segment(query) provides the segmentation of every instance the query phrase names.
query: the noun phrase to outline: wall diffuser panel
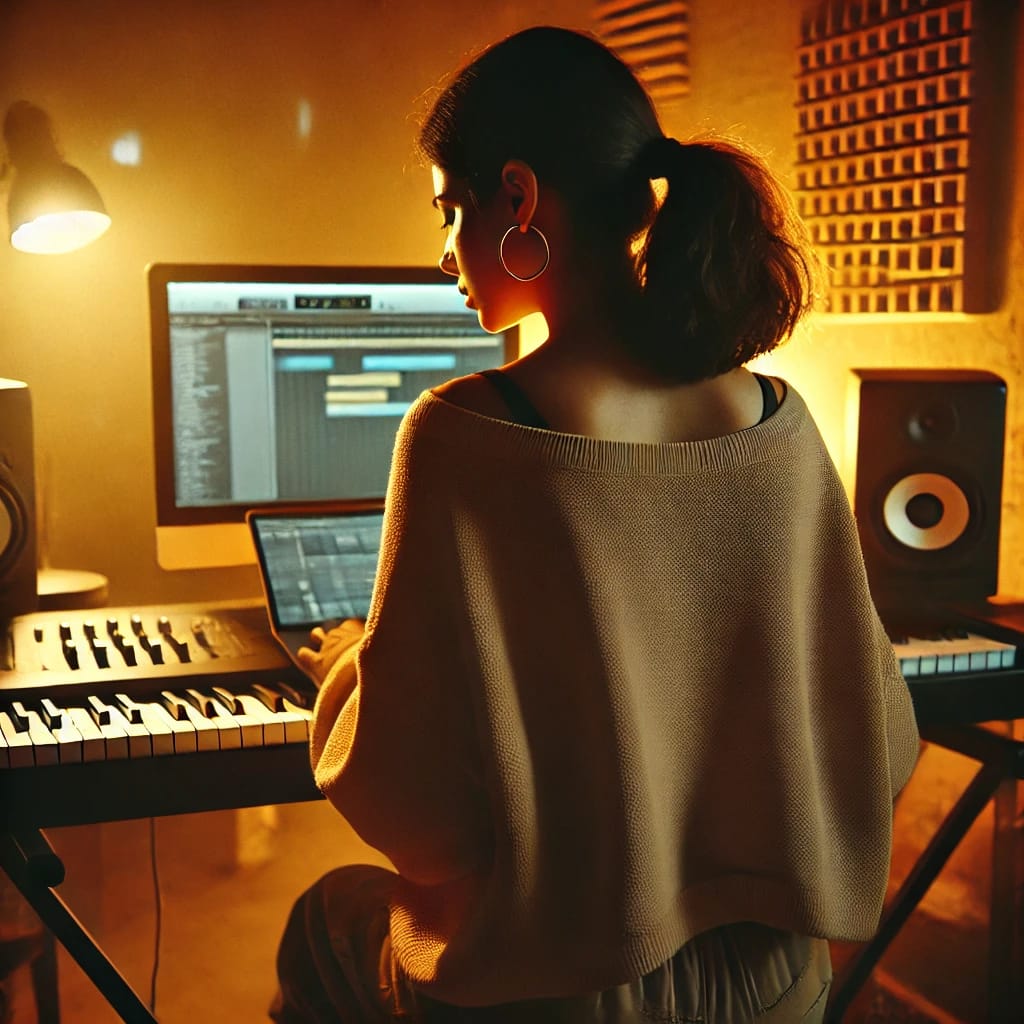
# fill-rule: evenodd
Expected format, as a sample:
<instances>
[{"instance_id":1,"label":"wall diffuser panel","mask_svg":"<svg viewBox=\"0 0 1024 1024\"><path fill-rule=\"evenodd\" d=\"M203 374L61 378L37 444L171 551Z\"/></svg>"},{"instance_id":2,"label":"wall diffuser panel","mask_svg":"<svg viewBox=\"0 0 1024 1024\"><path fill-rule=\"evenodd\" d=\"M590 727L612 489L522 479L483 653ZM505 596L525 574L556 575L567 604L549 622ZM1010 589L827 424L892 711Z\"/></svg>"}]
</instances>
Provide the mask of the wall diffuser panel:
<instances>
[{"instance_id":1,"label":"wall diffuser panel","mask_svg":"<svg viewBox=\"0 0 1024 1024\"><path fill-rule=\"evenodd\" d=\"M818 7L802 22L797 83L797 196L799 209L831 271L831 312L857 313L978 311L986 305L984 284L970 279L991 273L990 253L984 251L986 216L982 206L993 199L984 188L985 143L978 129L985 89L979 87L978 64L982 56L976 21L983 0L834 0Z\"/></svg>"},{"instance_id":2,"label":"wall diffuser panel","mask_svg":"<svg viewBox=\"0 0 1024 1024\"><path fill-rule=\"evenodd\" d=\"M597 33L634 71L654 98L660 100L677 98L689 94L689 75L688 56L689 48L687 3L682 0L600 0L594 6Z\"/></svg>"}]
</instances>

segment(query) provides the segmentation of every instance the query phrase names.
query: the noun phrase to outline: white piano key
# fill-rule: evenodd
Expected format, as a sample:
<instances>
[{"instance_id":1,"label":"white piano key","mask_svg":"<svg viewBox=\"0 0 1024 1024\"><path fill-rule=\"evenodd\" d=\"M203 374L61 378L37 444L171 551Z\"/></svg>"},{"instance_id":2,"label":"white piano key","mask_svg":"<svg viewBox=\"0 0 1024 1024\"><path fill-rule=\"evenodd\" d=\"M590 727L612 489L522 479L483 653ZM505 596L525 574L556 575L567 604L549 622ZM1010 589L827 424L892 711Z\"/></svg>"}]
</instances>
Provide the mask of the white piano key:
<instances>
[{"instance_id":1,"label":"white piano key","mask_svg":"<svg viewBox=\"0 0 1024 1024\"><path fill-rule=\"evenodd\" d=\"M28 708L20 701L11 701L11 713L24 723L33 752L34 761L37 766L54 765L59 764L59 755L57 742L50 730L39 714L35 710Z\"/></svg>"},{"instance_id":2,"label":"white piano key","mask_svg":"<svg viewBox=\"0 0 1024 1024\"><path fill-rule=\"evenodd\" d=\"M6 768L10 767L10 760L9 751L5 736L2 730L0 730L0 768Z\"/></svg>"},{"instance_id":3,"label":"white piano key","mask_svg":"<svg viewBox=\"0 0 1024 1024\"><path fill-rule=\"evenodd\" d=\"M8 753L9 766L13 768L34 766L35 762L30 739L27 730L20 730L11 714L5 711L0 711L0 730L6 741Z\"/></svg>"},{"instance_id":4,"label":"white piano key","mask_svg":"<svg viewBox=\"0 0 1024 1024\"><path fill-rule=\"evenodd\" d=\"M221 703L240 730L242 747L257 747L265 745L265 724L263 720L251 713L236 697L233 693L220 686L214 686L212 690L214 697Z\"/></svg>"},{"instance_id":5,"label":"white piano key","mask_svg":"<svg viewBox=\"0 0 1024 1024\"><path fill-rule=\"evenodd\" d=\"M892 644L905 677L944 675L998 670L1013 667L1017 650L1013 645L964 631L958 633L925 637L908 636Z\"/></svg>"},{"instance_id":6,"label":"white piano key","mask_svg":"<svg viewBox=\"0 0 1024 1024\"><path fill-rule=\"evenodd\" d=\"M303 733L303 739L307 741L310 737L311 731L312 710L295 704L286 698L284 702L284 707L286 713L299 719L302 725Z\"/></svg>"},{"instance_id":7,"label":"white piano key","mask_svg":"<svg viewBox=\"0 0 1024 1024\"><path fill-rule=\"evenodd\" d=\"M179 721L173 717L167 709L161 704L153 702L145 702L144 706L149 717L147 720L162 721L168 730L172 743L172 753L176 754L193 753L198 750L197 732L190 721Z\"/></svg>"},{"instance_id":8,"label":"white piano key","mask_svg":"<svg viewBox=\"0 0 1024 1024\"><path fill-rule=\"evenodd\" d=\"M51 731L57 741L59 759L61 763L78 763L83 761L84 755L84 739L69 715L65 714L62 718L60 725L55 727L51 726Z\"/></svg>"},{"instance_id":9,"label":"white piano key","mask_svg":"<svg viewBox=\"0 0 1024 1024\"><path fill-rule=\"evenodd\" d=\"M245 713L262 725L264 746L279 745L286 742L286 735L285 724L281 716L271 711L256 697L250 694L238 694L235 698Z\"/></svg>"},{"instance_id":10,"label":"white piano key","mask_svg":"<svg viewBox=\"0 0 1024 1024\"><path fill-rule=\"evenodd\" d=\"M113 709L96 695L88 695L86 699L86 709L94 720L105 742L106 760L128 759L129 755L128 735L120 726L111 713Z\"/></svg>"},{"instance_id":11,"label":"white piano key","mask_svg":"<svg viewBox=\"0 0 1024 1024\"><path fill-rule=\"evenodd\" d=\"M233 720L227 708L211 696L193 688L187 688L184 692L185 698L197 713L216 728L220 749L239 749L242 745L242 737L240 728Z\"/></svg>"},{"instance_id":12,"label":"white piano key","mask_svg":"<svg viewBox=\"0 0 1024 1024\"><path fill-rule=\"evenodd\" d=\"M215 725L204 717L195 707L170 691L162 691L160 696L165 708L177 721L189 724L195 736L198 751L211 751L219 749L219 732Z\"/></svg>"},{"instance_id":13,"label":"white piano key","mask_svg":"<svg viewBox=\"0 0 1024 1024\"><path fill-rule=\"evenodd\" d=\"M269 685L257 683L252 685L252 693L261 704L279 721L283 723L285 730L285 743L306 742L309 738L309 724L312 714L305 708L300 707L288 699L283 692Z\"/></svg>"},{"instance_id":14,"label":"white piano key","mask_svg":"<svg viewBox=\"0 0 1024 1024\"><path fill-rule=\"evenodd\" d=\"M106 740L91 714L86 708L72 706L66 709L74 726L82 737L82 758L84 762L102 761L107 759L107 749ZM127 757L127 749L125 744L125 751L123 756Z\"/></svg>"},{"instance_id":15,"label":"white piano key","mask_svg":"<svg viewBox=\"0 0 1024 1024\"><path fill-rule=\"evenodd\" d=\"M110 704L111 725L119 727L127 738L129 754L131 758L153 757L153 748L151 736L142 721L131 721L125 713L116 705Z\"/></svg>"},{"instance_id":16,"label":"white piano key","mask_svg":"<svg viewBox=\"0 0 1024 1024\"><path fill-rule=\"evenodd\" d=\"M172 731L166 719L152 713L151 706L138 703L123 693L116 693L113 698L127 718L142 726L149 737L151 745L150 753L154 756L172 755L175 749Z\"/></svg>"}]
</instances>

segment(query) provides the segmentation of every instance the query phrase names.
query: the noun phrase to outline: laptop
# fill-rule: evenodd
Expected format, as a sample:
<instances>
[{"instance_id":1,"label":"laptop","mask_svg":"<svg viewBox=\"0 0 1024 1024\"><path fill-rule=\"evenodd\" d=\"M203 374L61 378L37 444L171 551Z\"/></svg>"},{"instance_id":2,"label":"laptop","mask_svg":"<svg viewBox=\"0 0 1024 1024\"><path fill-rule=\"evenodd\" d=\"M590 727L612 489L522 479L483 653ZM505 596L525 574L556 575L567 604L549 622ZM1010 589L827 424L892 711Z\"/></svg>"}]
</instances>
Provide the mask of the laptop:
<instances>
[{"instance_id":1,"label":"laptop","mask_svg":"<svg viewBox=\"0 0 1024 1024\"><path fill-rule=\"evenodd\" d=\"M379 507L280 507L248 510L246 519L252 536L272 634L296 665L301 666L296 655L299 647L310 646L310 631L317 626L328 628L348 618L366 618L377 572L384 509Z\"/></svg>"}]
</instances>

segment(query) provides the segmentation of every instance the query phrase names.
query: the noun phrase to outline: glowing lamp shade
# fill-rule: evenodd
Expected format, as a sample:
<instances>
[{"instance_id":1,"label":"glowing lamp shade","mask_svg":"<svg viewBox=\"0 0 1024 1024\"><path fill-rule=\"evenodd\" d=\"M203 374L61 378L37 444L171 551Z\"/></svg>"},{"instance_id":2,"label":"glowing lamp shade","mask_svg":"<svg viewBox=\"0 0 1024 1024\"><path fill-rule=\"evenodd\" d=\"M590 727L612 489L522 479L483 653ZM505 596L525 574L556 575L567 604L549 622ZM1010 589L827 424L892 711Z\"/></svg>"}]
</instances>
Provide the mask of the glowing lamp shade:
<instances>
[{"instance_id":1,"label":"glowing lamp shade","mask_svg":"<svg viewBox=\"0 0 1024 1024\"><path fill-rule=\"evenodd\" d=\"M9 195L8 210L12 246L22 252L41 254L58 254L72 251L92 242L106 231L111 222L98 191L88 177L77 168L59 160L18 170Z\"/></svg>"}]
</instances>

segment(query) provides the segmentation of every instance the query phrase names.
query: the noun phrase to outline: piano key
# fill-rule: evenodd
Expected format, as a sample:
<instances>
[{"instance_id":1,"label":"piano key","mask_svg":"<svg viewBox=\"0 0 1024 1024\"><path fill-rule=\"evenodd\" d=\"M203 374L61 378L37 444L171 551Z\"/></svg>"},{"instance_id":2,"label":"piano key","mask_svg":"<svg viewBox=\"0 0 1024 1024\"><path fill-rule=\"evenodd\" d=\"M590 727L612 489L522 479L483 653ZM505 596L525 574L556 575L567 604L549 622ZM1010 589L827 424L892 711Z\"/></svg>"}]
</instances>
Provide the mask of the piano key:
<instances>
[{"instance_id":1,"label":"piano key","mask_svg":"<svg viewBox=\"0 0 1024 1024\"><path fill-rule=\"evenodd\" d=\"M42 698L40 705L40 712L47 725L52 729L60 728L62 721L66 714L63 708L58 708L50 698Z\"/></svg>"},{"instance_id":2,"label":"piano key","mask_svg":"<svg viewBox=\"0 0 1024 1024\"><path fill-rule=\"evenodd\" d=\"M897 635L892 638L894 651L898 659L903 675L908 678L1000 670L1014 667L1017 649L1012 645L970 633L961 629L953 629L929 632L925 636Z\"/></svg>"},{"instance_id":3,"label":"piano key","mask_svg":"<svg viewBox=\"0 0 1024 1024\"><path fill-rule=\"evenodd\" d=\"M199 748L197 738L197 731L189 720L179 721L174 718L163 704L152 702L146 702L144 706L148 715L154 720L160 721L167 727L172 741L174 754L195 753ZM154 752L156 752L156 743L154 739Z\"/></svg>"},{"instance_id":4,"label":"piano key","mask_svg":"<svg viewBox=\"0 0 1024 1024\"><path fill-rule=\"evenodd\" d=\"M187 688L184 693L187 704L202 719L213 725L217 731L218 745L220 749L229 749L240 748L242 744L241 730L234 722L225 706L208 694L204 694L194 688Z\"/></svg>"},{"instance_id":5,"label":"piano key","mask_svg":"<svg viewBox=\"0 0 1024 1024\"><path fill-rule=\"evenodd\" d=\"M152 739L146 727L140 722L131 722L119 706L111 704L110 709L111 726L118 726L127 737L129 750L129 758L153 757L153 748Z\"/></svg>"},{"instance_id":6,"label":"piano key","mask_svg":"<svg viewBox=\"0 0 1024 1024\"><path fill-rule=\"evenodd\" d=\"M6 768L10 767L10 758L8 746L5 735L2 729L0 729L0 768Z\"/></svg>"},{"instance_id":7,"label":"piano key","mask_svg":"<svg viewBox=\"0 0 1024 1024\"><path fill-rule=\"evenodd\" d=\"M27 729L19 729L11 715L5 711L0 711L0 732L5 738L8 754L8 763L11 768L26 767L34 767L35 761Z\"/></svg>"},{"instance_id":8,"label":"piano key","mask_svg":"<svg viewBox=\"0 0 1024 1024\"><path fill-rule=\"evenodd\" d=\"M310 712L291 703L280 690L266 684L256 683L251 686L251 692L238 694L237 699L245 702L250 713L266 717L268 721L272 720L281 724L284 730L284 739L278 742L291 743L300 743L309 740L309 728ZM262 709L256 706L261 705Z\"/></svg>"},{"instance_id":9,"label":"piano key","mask_svg":"<svg viewBox=\"0 0 1024 1024\"><path fill-rule=\"evenodd\" d=\"M107 745L106 740L90 711L82 707L70 707L65 710L72 723L82 737L83 762L102 761L107 759ZM120 747L115 744L113 750L115 757L127 758L127 744L125 743L123 753L120 753Z\"/></svg>"},{"instance_id":10,"label":"piano key","mask_svg":"<svg viewBox=\"0 0 1024 1024\"><path fill-rule=\"evenodd\" d=\"M59 763L58 743L41 717L35 710L27 708L22 701L12 701L11 706L11 714L24 723L23 729L27 733L34 757L34 763L38 766Z\"/></svg>"},{"instance_id":11,"label":"piano key","mask_svg":"<svg viewBox=\"0 0 1024 1024\"><path fill-rule=\"evenodd\" d=\"M189 724L195 733L198 751L218 750L220 747L217 727L208 720L193 706L172 692L165 690L160 695L163 705L175 720Z\"/></svg>"},{"instance_id":12,"label":"piano key","mask_svg":"<svg viewBox=\"0 0 1024 1024\"><path fill-rule=\"evenodd\" d=\"M302 739L308 741L311 734L311 729L312 711L308 708L304 706L299 706L294 704L286 698L284 704L285 709L284 714L291 716L299 720L301 724L302 734Z\"/></svg>"},{"instance_id":13,"label":"piano key","mask_svg":"<svg viewBox=\"0 0 1024 1024\"><path fill-rule=\"evenodd\" d=\"M286 724L283 715L277 715L269 710L259 699L250 694L238 694L235 699L240 709L250 718L259 723L261 727L264 745L278 745L287 742L286 731Z\"/></svg>"},{"instance_id":14,"label":"piano key","mask_svg":"<svg viewBox=\"0 0 1024 1024\"><path fill-rule=\"evenodd\" d=\"M114 700L130 723L143 727L150 738L152 755L157 756L172 755L175 750L173 732L166 718L154 713L152 706L138 703L123 693L115 693Z\"/></svg>"},{"instance_id":15,"label":"piano key","mask_svg":"<svg viewBox=\"0 0 1024 1024\"><path fill-rule=\"evenodd\" d=\"M212 694L227 710L240 729L243 747L260 746L267 742L265 734L265 721L262 717L255 715L230 691L224 687L215 685L211 689Z\"/></svg>"},{"instance_id":16,"label":"piano key","mask_svg":"<svg viewBox=\"0 0 1024 1024\"><path fill-rule=\"evenodd\" d=\"M129 757L129 749L128 736L112 713L113 709L96 695L91 694L86 697L86 708L98 728L105 743L105 753L108 760L120 759Z\"/></svg>"},{"instance_id":17,"label":"piano key","mask_svg":"<svg viewBox=\"0 0 1024 1024\"><path fill-rule=\"evenodd\" d=\"M56 706L50 698L43 698L40 702L38 713L57 743L59 762L64 763L76 763L83 761L83 738L73 723L69 714L65 709Z\"/></svg>"},{"instance_id":18,"label":"piano key","mask_svg":"<svg viewBox=\"0 0 1024 1024\"><path fill-rule=\"evenodd\" d=\"M82 762L84 758L84 739L67 711L60 709L60 715L48 721L49 728L57 743L59 760L62 764ZM44 722L48 716L44 715Z\"/></svg>"}]
</instances>

